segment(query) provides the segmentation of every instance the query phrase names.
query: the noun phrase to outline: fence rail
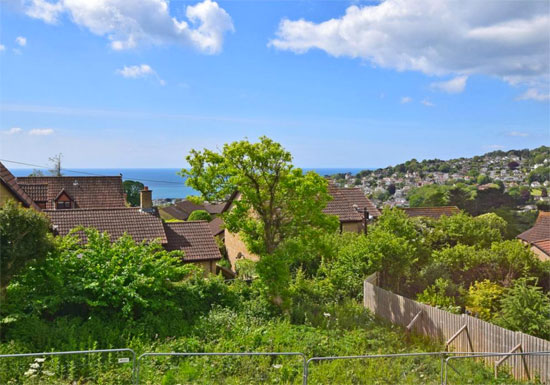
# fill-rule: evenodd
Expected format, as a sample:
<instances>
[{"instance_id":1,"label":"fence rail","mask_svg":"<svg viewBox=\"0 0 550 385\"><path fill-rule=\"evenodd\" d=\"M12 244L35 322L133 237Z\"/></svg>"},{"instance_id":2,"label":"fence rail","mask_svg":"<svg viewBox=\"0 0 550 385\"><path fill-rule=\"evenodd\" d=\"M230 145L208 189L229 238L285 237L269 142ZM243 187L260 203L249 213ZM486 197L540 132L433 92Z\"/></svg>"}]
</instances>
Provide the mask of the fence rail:
<instances>
[{"instance_id":1,"label":"fence rail","mask_svg":"<svg viewBox=\"0 0 550 385\"><path fill-rule=\"evenodd\" d=\"M517 354L511 353L518 350L525 353L550 351L550 341L545 340L519 332L514 332L464 314L459 315L429 306L390 292L376 286L376 275L368 276L364 283L364 306L370 309L377 316L407 329L440 341L446 342L446 346L451 350L487 353L498 353L494 355L486 354L478 358L484 360L486 364L496 367L500 366L499 359L503 356L507 357L505 364L511 368L511 373L515 378L524 380L536 375L545 384L550 384L550 359L547 355Z\"/></svg>"},{"instance_id":2,"label":"fence rail","mask_svg":"<svg viewBox=\"0 0 550 385\"><path fill-rule=\"evenodd\" d=\"M550 361L550 351L528 352L515 353L509 352L501 353L485 352L426 352L383 354L367 355L314 357L307 359L305 354L298 352L223 352L219 353L215 352L196 353L188 352L148 352L141 355L136 359L136 355L132 349L125 348L121 349L113 349L78 351L31 353L7 354L0 354L0 359L10 358L71 355L99 353L127 352L132 355L132 381L135 385L139 385L140 380L139 375L140 365L143 359L150 357L180 357L203 356L293 356L301 358L303 369L303 385L307 385L309 381L310 366L315 362L342 360L362 360L381 359L385 358L396 359L411 357L435 357L439 359L441 363L440 376L441 385L447 385L448 377L448 368L456 370L450 363L451 360L485 358L494 357L501 358L499 362L514 356L521 359L526 359L530 357L543 357ZM128 359L120 362L128 362L131 360Z\"/></svg>"}]
</instances>

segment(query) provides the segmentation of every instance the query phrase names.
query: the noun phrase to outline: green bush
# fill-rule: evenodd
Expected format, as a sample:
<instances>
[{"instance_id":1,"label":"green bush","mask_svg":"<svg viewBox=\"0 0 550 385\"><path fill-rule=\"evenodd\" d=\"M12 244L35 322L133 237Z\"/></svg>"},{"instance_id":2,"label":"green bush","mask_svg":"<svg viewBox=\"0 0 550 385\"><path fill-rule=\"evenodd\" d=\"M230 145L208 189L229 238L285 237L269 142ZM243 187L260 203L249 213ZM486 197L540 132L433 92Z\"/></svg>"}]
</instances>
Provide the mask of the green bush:
<instances>
[{"instance_id":1,"label":"green bush","mask_svg":"<svg viewBox=\"0 0 550 385\"><path fill-rule=\"evenodd\" d=\"M195 210L189 215L188 220L191 221L200 220L211 221L212 219L211 215L205 210Z\"/></svg>"},{"instance_id":2,"label":"green bush","mask_svg":"<svg viewBox=\"0 0 550 385\"><path fill-rule=\"evenodd\" d=\"M484 280L480 282L476 281L473 285L469 287L466 297L466 309L476 317L486 321L492 321L497 317L500 307L500 301L505 290L502 286L488 280Z\"/></svg>"}]
</instances>

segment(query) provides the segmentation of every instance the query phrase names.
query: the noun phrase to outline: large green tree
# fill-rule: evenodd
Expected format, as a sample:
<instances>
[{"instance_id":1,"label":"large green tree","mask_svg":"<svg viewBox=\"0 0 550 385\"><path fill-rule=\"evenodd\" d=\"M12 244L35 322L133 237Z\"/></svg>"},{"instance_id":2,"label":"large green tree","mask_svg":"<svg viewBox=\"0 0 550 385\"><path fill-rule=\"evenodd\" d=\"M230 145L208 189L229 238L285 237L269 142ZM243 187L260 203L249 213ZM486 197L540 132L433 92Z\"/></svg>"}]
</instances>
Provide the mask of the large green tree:
<instances>
[{"instance_id":1,"label":"large green tree","mask_svg":"<svg viewBox=\"0 0 550 385\"><path fill-rule=\"evenodd\" d=\"M221 152L216 152L206 149L202 151L192 150L187 159L191 167L189 170L183 169L179 174L187 178L186 183L191 187L199 191L206 201L219 201L227 199L231 194L238 192L238 196L233 202L233 207L224 217L226 226L230 231L241 234L250 251L259 255L273 254L279 245L287 239L301 235L308 231L320 228L335 229L337 225L335 218L325 215L322 211L331 198L327 191L328 182L324 178L313 172L304 173L292 165L292 156L279 144L266 137L261 137L259 142L254 143L244 140L224 145Z\"/></svg>"},{"instance_id":2,"label":"large green tree","mask_svg":"<svg viewBox=\"0 0 550 385\"><path fill-rule=\"evenodd\" d=\"M13 276L20 272L28 262L46 257L47 252L51 249L52 243L51 235L49 232L50 223L46 216L32 209L27 209L12 200L8 200L0 210L0 293L8 285Z\"/></svg>"}]
</instances>

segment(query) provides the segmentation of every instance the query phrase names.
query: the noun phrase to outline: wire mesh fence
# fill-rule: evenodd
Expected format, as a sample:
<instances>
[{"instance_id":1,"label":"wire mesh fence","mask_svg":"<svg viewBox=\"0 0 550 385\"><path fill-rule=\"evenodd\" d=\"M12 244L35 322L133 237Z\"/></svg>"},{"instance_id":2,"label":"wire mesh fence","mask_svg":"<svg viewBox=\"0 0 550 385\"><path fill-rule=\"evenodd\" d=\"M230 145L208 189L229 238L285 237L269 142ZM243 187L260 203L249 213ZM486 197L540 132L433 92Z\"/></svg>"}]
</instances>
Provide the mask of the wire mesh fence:
<instances>
[{"instance_id":1,"label":"wire mesh fence","mask_svg":"<svg viewBox=\"0 0 550 385\"><path fill-rule=\"evenodd\" d=\"M134 383L134 375L136 371L136 354L132 349L122 348L120 349L104 349L72 351L5 354L0 354L0 384L12 385L27 384L69 384L75 382L97 383L102 373L109 372L116 380L112 384L129 385Z\"/></svg>"}]
</instances>

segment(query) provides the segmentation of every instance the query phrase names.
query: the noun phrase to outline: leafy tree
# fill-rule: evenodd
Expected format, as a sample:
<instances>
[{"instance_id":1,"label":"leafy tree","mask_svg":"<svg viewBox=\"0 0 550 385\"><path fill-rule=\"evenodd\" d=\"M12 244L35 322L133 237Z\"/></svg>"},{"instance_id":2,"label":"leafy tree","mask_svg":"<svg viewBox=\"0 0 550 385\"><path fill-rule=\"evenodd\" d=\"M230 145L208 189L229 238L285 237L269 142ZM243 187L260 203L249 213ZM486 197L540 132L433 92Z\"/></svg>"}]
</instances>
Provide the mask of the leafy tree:
<instances>
[{"instance_id":1,"label":"leafy tree","mask_svg":"<svg viewBox=\"0 0 550 385\"><path fill-rule=\"evenodd\" d=\"M27 209L12 200L8 200L0 210L0 290L4 291L5 288L16 274L20 273L25 266L30 262L45 258L47 253L52 248L52 238L49 232L50 224L49 219L44 215L32 209Z\"/></svg>"},{"instance_id":2,"label":"leafy tree","mask_svg":"<svg viewBox=\"0 0 550 385\"><path fill-rule=\"evenodd\" d=\"M531 183L537 181L541 183L545 182L550 180L550 167L546 167L542 166L544 167L539 167L529 173L528 178L529 183Z\"/></svg>"},{"instance_id":3,"label":"leafy tree","mask_svg":"<svg viewBox=\"0 0 550 385\"><path fill-rule=\"evenodd\" d=\"M189 221L202 220L211 221L212 219L211 215L205 210L196 210L192 212L191 213L188 218Z\"/></svg>"},{"instance_id":4,"label":"leafy tree","mask_svg":"<svg viewBox=\"0 0 550 385\"><path fill-rule=\"evenodd\" d=\"M550 299L549 295L544 293L540 287L534 285L537 283L530 279L523 278L517 280L514 284L505 294L501 301L501 311L497 320L500 325L508 329L522 331L531 335L546 339L550 339Z\"/></svg>"},{"instance_id":5,"label":"leafy tree","mask_svg":"<svg viewBox=\"0 0 550 385\"><path fill-rule=\"evenodd\" d=\"M500 307L500 301L505 290L503 287L487 279L481 281L477 281L469 287L466 297L466 309L480 319L487 321L492 321L498 314Z\"/></svg>"},{"instance_id":6,"label":"leafy tree","mask_svg":"<svg viewBox=\"0 0 550 385\"><path fill-rule=\"evenodd\" d=\"M39 169L33 169L33 171L27 176L32 177L43 177L44 175L43 171Z\"/></svg>"},{"instance_id":7,"label":"leafy tree","mask_svg":"<svg viewBox=\"0 0 550 385\"><path fill-rule=\"evenodd\" d=\"M179 174L187 178L186 184L200 192L206 201L221 201L237 191L238 195L233 202L233 208L224 215L224 222L229 231L240 234L249 250L262 258L268 255L273 255L279 246L287 240L320 229L335 231L338 226L337 217L325 215L322 211L331 198L327 191L328 182L324 178L313 172L304 173L292 165L292 156L279 144L266 137L261 137L259 143L251 143L246 140L225 144L221 152L216 152L206 149L202 151L192 150L187 160L191 166L189 170L183 169ZM264 264L274 263L273 269L279 269L279 262L270 257ZM258 265L260 276L269 270ZM273 285L274 295L279 295L277 285Z\"/></svg>"},{"instance_id":8,"label":"leafy tree","mask_svg":"<svg viewBox=\"0 0 550 385\"><path fill-rule=\"evenodd\" d=\"M411 207L420 207L441 206L445 206L449 204L449 193L447 187L434 184L426 185L416 188L412 189L408 195L409 202Z\"/></svg>"},{"instance_id":9,"label":"leafy tree","mask_svg":"<svg viewBox=\"0 0 550 385\"><path fill-rule=\"evenodd\" d=\"M509 169L513 170L517 169L520 165L519 163L515 161L512 161L507 164L507 165Z\"/></svg>"},{"instance_id":10,"label":"leafy tree","mask_svg":"<svg viewBox=\"0 0 550 385\"><path fill-rule=\"evenodd\" d=\"M395 194L396 190L396 188L395 184L390 184L388 187L388 192L390 196Z\"/></svg>"},{"instance_id":11,"label":"leafy tree","mask_svg":"<svg viewBox=\"0 0 550 385\"><path fill-rule=\"evenodd\" d=\"M477 184L482 185L482 184L486 184L490 182L490 178L485 174L479 174L477 177Z\"/></svg>"},{"instance_id":12,"label":"leafy tree","mask_svg":"<svg viewBox=\"0 0 550 385\"><path fill-rule=\"evenodd\" d=\"M123 190L126 195L126 200L132 207L136 207L140 205L140 191L144 189L144 184L140 182L131 180L127 180L123 182Z\"/></svg>"}]
</instances>

